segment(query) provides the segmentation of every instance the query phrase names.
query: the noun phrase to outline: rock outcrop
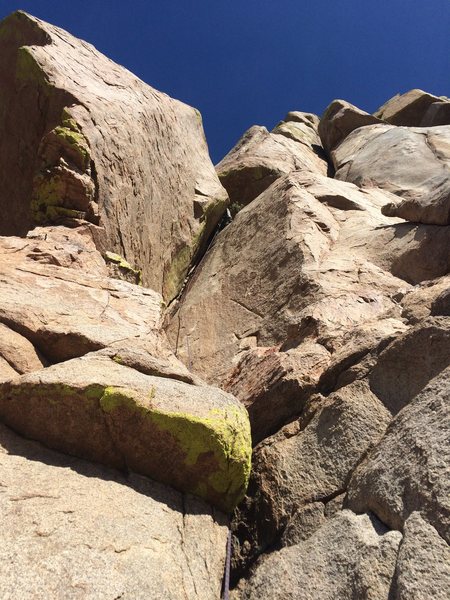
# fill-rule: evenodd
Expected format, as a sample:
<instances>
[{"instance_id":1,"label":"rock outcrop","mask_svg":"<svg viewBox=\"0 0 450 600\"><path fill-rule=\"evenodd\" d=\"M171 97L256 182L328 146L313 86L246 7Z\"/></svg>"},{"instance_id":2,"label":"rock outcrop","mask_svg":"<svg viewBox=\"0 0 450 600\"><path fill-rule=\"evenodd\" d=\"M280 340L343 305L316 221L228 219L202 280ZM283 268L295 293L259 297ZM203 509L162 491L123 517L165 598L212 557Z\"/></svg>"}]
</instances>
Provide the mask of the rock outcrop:
<instances>
[{"instance_id":1,"label":"rock outcrop","mask_svg":"<svg viewBox=\"0 0 450 600\"><path fill-rule=\"evenodd\" d=\"M448 298L450 262L448 127L397 127L341 101L333 101L317 126L331 165L326 174L306 165L293 168L288 155L282 172L258 189L251 171L242 167L260 162L260 145L251 142L259 130L253 128L217 167L221 178L227 162L228 190L232 199L242 194L246 204L214 242L167 317L167 330L175 353L197 375L232 392L249 410L254 448L252 471L247 496L234 513L233 598L391 598L407 598L407 594L442 593L443 586L418 580L418 565L412 560L415 550L430 563L430 572L446 576L444 546L437 541L446 526L446 495L448 456L434 454L450 431L444 411L450 361ZM366 563L364 544L371 537L370 549L380 548L380 558L370 557L371 571L360 567ZM424 550L425 536L434 550Z\"/></svg>"},{"instance_id":2,"label":"rock outcrop","mask_svg":"<svg viewBox=\"0 0 450 600\"><path fill-rule=\"evenodd\" d=\"M199 112L155 90L84 42L59 29L22 12L16 12L0 24L0 90L2 143L0 153L0 176L2 219L0 233L9 235L24 234L36 223L87 221L99 226L95 237L101 251L116 252L142 273L144 284L164 294L167 301L177 294L191 263L204 246L226 207L227 197L210 162Z\"/></svg>"},{"instance_id":3,"label":"rock outcrop","mask_svg":"<svg viewBox=\"0 0 450 600\"><path fill-rule=\"evenodd\" d=\"M232 517L231 596L234 600L398 600L447 598L449 585L450 503L449 454L450 340L450 129L447 100L418 90L393 98L372 116L343 100L333 100L322 117L293 110L271 131L255 125L213 170L197 111L151 88L82 41L20 11L0 23L0 205L3 209L0 243L0 512L2 519L0 586L4 598L92 598L219 599ZM230 214L220 219L230 200Z\"/></svg>"}]
</instances>

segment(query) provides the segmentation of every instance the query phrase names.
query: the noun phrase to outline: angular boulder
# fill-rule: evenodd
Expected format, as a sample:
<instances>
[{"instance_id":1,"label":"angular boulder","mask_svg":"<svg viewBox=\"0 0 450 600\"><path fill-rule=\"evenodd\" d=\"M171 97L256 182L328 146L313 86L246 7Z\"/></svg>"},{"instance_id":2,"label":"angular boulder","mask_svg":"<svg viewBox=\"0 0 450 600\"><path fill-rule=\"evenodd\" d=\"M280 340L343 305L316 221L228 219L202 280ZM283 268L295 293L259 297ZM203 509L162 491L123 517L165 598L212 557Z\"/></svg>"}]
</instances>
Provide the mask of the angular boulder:
<instances>
[{"instance_id":1,"label":"angular boulder","mask_svg":"<svg viewBox=\"0 0 450 600\"><path fill-rule=\"evenodd\" d=\"M448 467L450 460L450 448L448 442L450 431L450 409L448 400L450 392L450 369L446 368L429 385L400 412L389 426L383 438L372 450L353 475L349 485L346 505L356 512L373 511L385 524L397 529L403 529L405 522L413 512L419 511L434 528L443 539L450 543L450 482L448 476Z\"/></svg>"},{"instance_id":2,"label":"angular boulder","mask_svg":"<svg viewBox=\"0 0 450 600\"><path fill-rule=\"evenodd\" d=\"M306 117L299 121L298 113L289 113L286 118L270 133L265 127L255 126L247 131L232 150L224 157L216 167L217 172L221 182L229 194L232 212L235 213L252 201L280 177L296 170L311 171L326 175L328 167L326 160L319 155L322 151L317 131L317 121L311 117L311 121Z\"/></svg>"},{"instance_id":3,"label":"angular boulder","mask_svg":"<svg viewBox=\"0 0 450 600\"><path fill-rule=\"evenodd\" d=\"M297 600L353 600L357 599L372 600L389 600L390 581L393 576L398 548L402 537L399 532L388 530L372 516L366 515L357 516L347 509L325 524L307 540L296 545L273 552L262 558L251 572L248 580L242 580L232 595L232 600L258 600L264 596L275 600L285 600L293 598Z\"/></svg>"},{"instance_id":4,"label":"angular boulder","mask_svg":"<svg viewBox=\"0 0 450 600\"><path fill-rule=\"evenodd\" d=\"M3 133L0 151L0 205L3 215L0 234L24 235L35 223L69 222L73 225L86 221L100 226L95 237L100 250L118 253L135 269L141 270L144 283L162 293L168 301L177 294L191 263L202 249L226 207L227 197L210 162L199 112L155 90L87 44L60 29L20 11L6 18L0 25L0 128Z\"/></svg>"},{"instance_id":5,"label":"angular boulder","mask_svg":"<svg viewBox=\"0 0 450 600\"><path fill-rule=\"evenodd\" d=\"M272 546L286 528L298 510L315 502L327 503L345 491L353 471L367 451L380 440L390 420L390 415L370 390L366 382L356 382L332 394L327 398L318 397L313 399L298 421L284 427L278 433L260 443L254 451L253 465L248 494L235 513L234 528L239 533L240 547L235 551L240 553L240 567L247 566L263 551Z\"/></svg>"},{"instance_id":6,"label":"angular boulder","mask_svg":"<svg viewBox=\"0 0 450 600\"><path fill-rule=\"evenodd\" d=\"M3 422L26 437L40 441L49 447L79 457L143 474L181 490L200 496L226 512L230 512L245 493L250 467L251 443L248 419L245 409L231 396L217 389L190 385L170 379L145 375L122 365L108 357L93 353L0 384L0 417Z\"/></svg>"},{"instance_id":7,"label":"angular boulder","mask_svg":"<svg viewBox=\"0 0 450 600\"><path fill-rule=\"evenodd\" d=\"M360 127L382 123L381 120L349 103L343 100L334 100L326 109L320 120L318 130L324 149L329 153L345 139L351 132Z\"/></svg>"},{"instance_id":8,"label":"angular boulder","mask_svg":"<svg viewBox=\"0 0 450 600\"><path fill-rule=\"evenodd\" d=\"M442 99L419 89L413 89L403 94L398 94L389 100L374 113L375 117L397 126L420 127L424 117L431 105Z\"/></svg>"},{"instance_id":9,"label":"angular boulder","mask_svg":"<svg viewBox=\"0 0 450 600\"><path fill-rule=\"evenodd\" d=\"M446 600L450 586L450 547L439 535L433 527L422 518L420 512L414 512L406 521L404 529L404 535L399 551L391 598L395 600L408 600L412 598L433 598L437 600Z\"/></svg>"},{"instance_id":10,"label":"angular boulder","mask_svg":"<svg viewBox=\"0 0 450 600\"><path fill-rule=\"evenodd\" d=\"M430 105L428 109L424 115L422 120L420 124L421 127L430 127L442 125L450 125L450 102L447 98L445 101L437 101Z\"/></svg>"},{"instance_id":11,"label":"angular boulder","mask_svg":"<svg viewBox=\"0 0 450 600\"><path fill-rule=\"evenodd\" d=\"M365 188L376 186L401 197L388 203L383 209L383 214L402 218L412 222L440 225L450 225L450 125L430 128L415 128L395 127L387 125L375 125L354 130L332 154L337 179L350 182Z\"/></svg>"}]
</instances>

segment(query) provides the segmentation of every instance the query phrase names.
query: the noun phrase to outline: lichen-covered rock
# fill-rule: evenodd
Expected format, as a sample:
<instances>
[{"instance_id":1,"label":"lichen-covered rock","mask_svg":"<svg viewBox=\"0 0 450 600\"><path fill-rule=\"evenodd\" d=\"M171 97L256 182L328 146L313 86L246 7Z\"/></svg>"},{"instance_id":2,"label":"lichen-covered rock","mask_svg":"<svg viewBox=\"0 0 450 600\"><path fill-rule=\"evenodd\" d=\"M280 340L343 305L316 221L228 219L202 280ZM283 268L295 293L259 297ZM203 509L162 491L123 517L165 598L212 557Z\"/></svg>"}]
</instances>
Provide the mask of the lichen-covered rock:
<instances>
[{"instance_id":1,"label":"lichen-covered rock","mask_svg":"<svg viewBox=\"0 0 450 600\"><path fill-rule=\"evenodd\" d=\"M149 376L124 366L108 357L94 353L20 377L0 385L0 416L3 422L27 437L40 441L50 447L66 453L146 475L182 490L197 494L228 513L244 495L249 475L251 448L250 431L246 411L232 396L214 388L193 386L166 378Z\"/></svg>"},{"instance_id":2,"label":"lichen-covered rock","mask_svg":"<svg viewBox=\"0 0 450 600\"><path fill-rule=\"evenodd\" d=\"M10 235L23 235L36 223L70 222L72 226L84 221L99 225L96 239L99 250L119 253L135 270L141 270L144 283L161 293L169 300L178 293L191 263L202 249L226 207L227 197L210 162L199 112L151 88L125 69L115 64L88 44L55 27L19 11L0 23L0 127L2 134L0 153L0 205L3 215L0 233Z\"/></svg>"},{"instance_id":3,"label":"lichen-covered rock","mask_svg":"<svg viewBox=\"0 0 450 600\"><path fill-rule=\"evenodd\" d=\"M150 598L156 600L208 600L219 598L225 558L227 529L225 516L202 501L136 474L124 476L111 469L59 454L18 436L0 424L0 517L2 525L0 548L0 586L2 599L75 599Z\"/></svg>"}]
</instances>

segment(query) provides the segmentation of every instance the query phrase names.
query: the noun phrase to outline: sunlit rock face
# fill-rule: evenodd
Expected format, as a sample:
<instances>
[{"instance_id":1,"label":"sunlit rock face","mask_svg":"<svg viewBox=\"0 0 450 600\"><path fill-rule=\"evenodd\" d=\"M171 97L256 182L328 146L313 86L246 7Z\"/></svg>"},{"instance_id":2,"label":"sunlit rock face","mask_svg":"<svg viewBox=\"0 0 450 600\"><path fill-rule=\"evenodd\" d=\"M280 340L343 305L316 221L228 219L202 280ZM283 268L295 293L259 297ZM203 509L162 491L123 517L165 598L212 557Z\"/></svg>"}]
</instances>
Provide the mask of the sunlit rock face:
<instances>
[{"instance_id":1,"label":"sunlit rock face","mask_svg":"<svg viewBox=\"0 0 450 600\"><path fill-rule=\"evenodd\" d=\"M0 512L2 519L0 589L6 598L135 598L212 600L221 596L229 523L232 529L231 596L234 600L403 600L447 597L449 584L449 499L450 264L449 187L450 141L447 100L416 89L392 99L371 116L345 100L333 100L322 117L294 109L271 131L253 125L213 170L197 111L153 89L85 43L20 11L0 23L0 328Z\"/></svg>"}]
</instances>

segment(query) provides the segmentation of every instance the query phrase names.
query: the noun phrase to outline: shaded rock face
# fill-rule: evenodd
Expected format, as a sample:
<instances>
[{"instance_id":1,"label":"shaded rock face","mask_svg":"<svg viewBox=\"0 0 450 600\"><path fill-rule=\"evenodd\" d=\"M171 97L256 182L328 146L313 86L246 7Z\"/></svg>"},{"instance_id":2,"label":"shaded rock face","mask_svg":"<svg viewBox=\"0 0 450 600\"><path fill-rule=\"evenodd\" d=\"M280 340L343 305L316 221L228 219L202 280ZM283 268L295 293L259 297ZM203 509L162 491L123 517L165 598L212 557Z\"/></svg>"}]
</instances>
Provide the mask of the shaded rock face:
<instances>
[{"instance_id":1,"label":"shaded rock face","mask_svg":"<svg viewBox=\"0 0 450 600\"><path fill-rule=\"evenodd\" d=\"M71 598L82 600L86 598L150 598L180 600L187 597L208 600L219 597L227 533L225 516L200 500L181 494L166 486L133 474L126 477L113 470L50 451L33 442L21 438L0 424L0 462L2 491L0 505L2 528L0 579L3 598Z\"/></svg>"},{"instance_id":2,"label":"shaded rock face","mask_svg":"<svg viewBox=\"0 0 450 600\"><path fill-rule=\"evenodd\" d=\"M442 125L443 124L450 124L450 121L440 122L436 122L443 119L438 117L438 113L443 114L441 107L443 105L450 106L448 98L435 96L419 89L414 89L403 94L399 94L389 100L373 114L374 116L394 125L412 127Z\"/></svg>"},{"instance_id":3,"label":"shaded rock face","mask_svg":"<svg viewBox=\"0 0 450 600\"><path fill-rule=\"evenodd\" d=\"M99 53L91 46L54 27L19 11L5 19L0 26L0 93L2 142L0 157L0 204L4 216L0 232L7 235L24 234L36 223L74 222L87 221L101 226L95 237L100 250L118 252L135 268L142 270L143 282L170 299L178 292L191 262L207 240L225 209L227 198L210 162L199 112L153 89Z\"/></svg>"},{"instance_id":4,"label":"shaded rock face","mask_svg":"<svg viewBox=\"0 0 450 600\"><path fill-rule=\"evenodd\" d=\"M4 208L0 242L0 508L2 519L0 589L6 598L220 598L230 514L232 518L232 599L399 600L448 597L450 524L448 468L450 353L449 281L450 251L447 100L415 90L388 102L374 117L343 100L333 100L322 117L293 110L271 131L253 126L213 171L197 111L161 94L67 33L19 11L0 24L0 206ZM216 227L228 201L219 179L230 195L230 215Z\"/></svg>"}]
</instances>

